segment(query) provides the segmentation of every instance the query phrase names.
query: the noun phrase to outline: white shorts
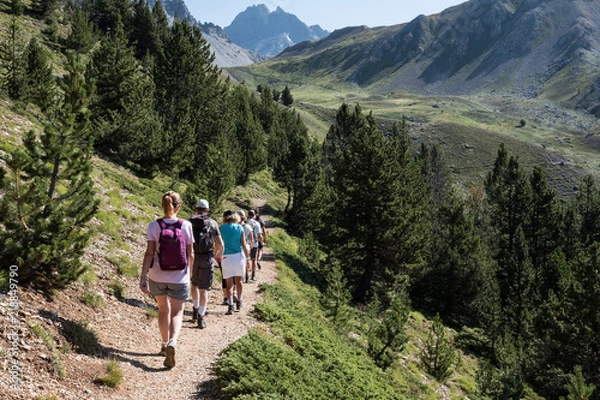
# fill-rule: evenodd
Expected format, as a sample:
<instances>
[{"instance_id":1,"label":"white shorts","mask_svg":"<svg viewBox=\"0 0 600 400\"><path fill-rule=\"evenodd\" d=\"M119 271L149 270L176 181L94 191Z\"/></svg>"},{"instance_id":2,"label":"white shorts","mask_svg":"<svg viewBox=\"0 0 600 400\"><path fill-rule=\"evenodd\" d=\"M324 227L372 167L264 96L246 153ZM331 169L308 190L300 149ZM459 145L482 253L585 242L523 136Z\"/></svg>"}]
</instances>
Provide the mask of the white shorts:
<instances>
[{"instance_id":1,"label":"white shorts","mask_svg":"<svg viewBox=\"0 0 600 400\"><path fill-rule=\"evenodd\" d=\"M222 278L227 279L233 277L241 277L245 275L246 265L246 260L242 252L238 253L224 255L221 263L222 273Z\"/></svg>"}]
</instances>

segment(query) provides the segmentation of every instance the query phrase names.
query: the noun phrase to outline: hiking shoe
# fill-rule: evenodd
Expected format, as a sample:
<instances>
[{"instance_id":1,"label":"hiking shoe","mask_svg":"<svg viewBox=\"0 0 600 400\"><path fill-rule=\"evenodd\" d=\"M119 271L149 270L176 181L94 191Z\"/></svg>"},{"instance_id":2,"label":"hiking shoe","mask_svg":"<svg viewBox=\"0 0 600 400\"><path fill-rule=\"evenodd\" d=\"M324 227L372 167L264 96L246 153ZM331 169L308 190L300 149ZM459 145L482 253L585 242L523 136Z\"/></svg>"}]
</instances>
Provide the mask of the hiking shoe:
<instances>
[{"instance_id":1,"label":"hiking shoe","mask_svg":"<svg viewBox=\"0 0 600 400\"><path fill-rule=\"evenodd\" d=\"M159 353L159 356L166 356L167 352L166 351L166 345L162 344L164 345L161 345L161 349Z\"/></svg>"},{"instance_id":2,"label":"hiking shoe","mask_svg":"<svg viewBox=\"0 0 600 400\"><path fill-rule=\"evenodd\" d=\"M192 321L194 321L198 320L199 312L198 308L193 307L192 316Z\"/></svg>"},{"instance_id":3,"label":"hiking shoe","mask_svg":"<svg viewBox=\"0 0 600 400\"><path fill-rule=\"evenodd\" d=\"M254 272L252 272L251 280L254 281L256 281L256 273Z\"/></svg>"},{"instance_id":4,"label":"hiking shoe","mask_svg":"<svg viewBox=\"0 0 600 400\"><path fill-rule=\"evenodd\" d=\"M228 311L224 314L227 315L232 315L233 313L233 305L229 305L228 307Z\"/></svg>"},{"instance_id":5,"label":"hiking shoe","mask_svg":"<svg viewBox=\"0 0 600 400\"><path fill-rule=\"evenodd\" d=\"M173 368L175 365L175 346L173 342L169 341L166 347L166 357L164 361L163 365L168 368Z\"/></svg>"},{"instance_id":6,"label":"hiking shoe","mask_svg":"<svg viewBox=\"0 0 600 400\"><path fill-rule=\"evenodd\" d=\"M205 321L204 316L199 316L198 319L198 328L202 329L206 328L207 325Z\"/></svg>"},{"instance_id":7,"label":"hiking shoe","mask_svg":"<svg viewBox=\"0 0 600 400\"><path fill-rule=\"evenodd\" d=\"M237 301L236 304L236 310L239 311L240 311L241 307L242 307L242 303L241 301Z\"/></svg>"},{"instance_id":8,"label":"hiking shoe","mask_svg":"<svg viewBox=\"0 0 600 400\"><path fill-rule=\"evenodd\" d=\"M225 297L224 296L223 301L221 304L222 305L228 305L228 299L229 298Z\"/></svg>"}]
</instances>

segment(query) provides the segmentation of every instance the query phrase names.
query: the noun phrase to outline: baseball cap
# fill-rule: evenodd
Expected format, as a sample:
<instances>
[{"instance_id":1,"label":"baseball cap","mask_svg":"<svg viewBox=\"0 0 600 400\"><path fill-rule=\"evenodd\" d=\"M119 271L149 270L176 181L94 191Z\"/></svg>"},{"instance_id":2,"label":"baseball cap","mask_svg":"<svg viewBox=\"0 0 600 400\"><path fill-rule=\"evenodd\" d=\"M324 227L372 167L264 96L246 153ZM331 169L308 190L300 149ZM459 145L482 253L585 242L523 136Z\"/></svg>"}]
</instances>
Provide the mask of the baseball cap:
<instances>
[{"instance_id":1,"label":"baseball cap","mask_svg":"<svg viewBox=\"0 0 600 400\"><path fill-rule=\"evenodd\" d=\"M204 199L199 199L196 205L196 208L201 209L209 209L209 205L208 201Z\"/></svg>"}]
</instances>

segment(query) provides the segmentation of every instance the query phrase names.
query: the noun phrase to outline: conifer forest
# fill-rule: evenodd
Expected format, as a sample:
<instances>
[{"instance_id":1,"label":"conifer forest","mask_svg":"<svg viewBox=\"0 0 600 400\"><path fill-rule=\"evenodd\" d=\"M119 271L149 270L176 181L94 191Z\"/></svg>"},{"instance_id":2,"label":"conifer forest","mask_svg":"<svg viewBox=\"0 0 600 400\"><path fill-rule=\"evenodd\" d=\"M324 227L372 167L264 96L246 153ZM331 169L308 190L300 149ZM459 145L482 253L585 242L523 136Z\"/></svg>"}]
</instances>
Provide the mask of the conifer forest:
<instances>
[{"instance_id":1,"label":"conifer forest","mask_svg":"<svg viewBox=\"0 0 600 400\"><path fill-rule=\"evenodd\" d=\"M528 171L501 145L483 185L466 187L452 180L441 146L412 144L405 119L397 120L390 132L381 132L373 115L358 104L341 103L323 141L312 137L294 106L293 89L263 85L252 87L231 80L213 63L214 57L198 26L176 19L170 23L160 2L152 8L143 0L1 1L8 23L0 37L0 96L36 121L32 128L23 128L16 142L2 144L0 171L0 258L4 274L10 265L19 265L21 284L44 290L61 290L79 277L85 270L80 258L87 246L94 246L90 224L98 210L91 158L100 157L122 166L144 179L167 177L170 182L185 182L184 202L192 204L202 196L215 205L224 201L235 186L247 184L254 173L267 170L288 196L282 214L286 230L318 252L319 289L328 295L323 305L334 324L343 327L352 308L378 316L382 323L370 331L367 352L383 371L394 362L405 340L402 328L411 307L436 317L423 359L431 375L443 382L452 358L435 340L443 336L443 326L469 327L480 333L464 346L481 360L477 386L480 399L541 398L600 398L600 372L600 187L591 175L579 182L576 196L564 198L549 186L541 166ZM35 35L19 22L24 14L43 22L44 31Z\"/></svg>"}]
</instances>

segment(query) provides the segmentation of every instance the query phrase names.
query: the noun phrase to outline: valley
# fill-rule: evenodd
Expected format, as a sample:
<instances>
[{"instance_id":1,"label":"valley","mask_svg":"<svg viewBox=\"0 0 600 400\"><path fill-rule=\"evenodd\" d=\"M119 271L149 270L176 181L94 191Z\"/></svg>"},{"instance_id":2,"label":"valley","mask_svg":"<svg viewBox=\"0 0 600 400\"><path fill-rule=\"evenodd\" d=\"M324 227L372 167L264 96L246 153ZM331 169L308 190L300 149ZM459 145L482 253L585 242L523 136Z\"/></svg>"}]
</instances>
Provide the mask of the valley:
<instances>
[{"instance_id":1,"label":"valley","mask_svg":"<svg viewBox=\"0 0 600 400\"><path fill-rule=\"evenodd\" d=\"M250 66L226 69L229 76L252 89L263 83L280 90L288 84L294 97L294 107L314 137L323 140L335 118L336 111L344 102L352 105L359 104L366 113L372 112L382 133L389 132L393 124L407 118L414 149L418 150L421 143L439 145L443 150L447 165L456 181L466 189L481 184L492 167L500 143L504 143L511 154L518 156L521 164L529 172L536 165L543 166L550 184L562 197L570 197L577 192L577 182L588 173L600 180L600 121L594 116L587 113L567 109L549 100L514 95L480 94L460 96L419 94L415 91L395 91L386 95L378 94L378 88L363 88L343 82L337 82L330 76L319 77L310 75L300 78L295 74L279 73L275 62L268 61Z\"/></svg>"}]
</instances>

